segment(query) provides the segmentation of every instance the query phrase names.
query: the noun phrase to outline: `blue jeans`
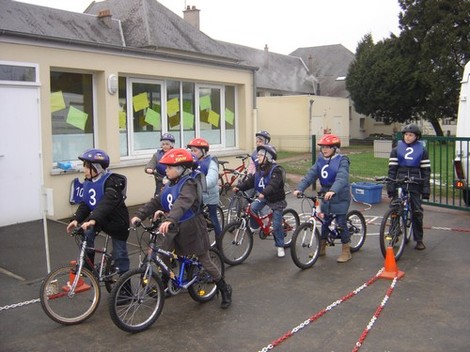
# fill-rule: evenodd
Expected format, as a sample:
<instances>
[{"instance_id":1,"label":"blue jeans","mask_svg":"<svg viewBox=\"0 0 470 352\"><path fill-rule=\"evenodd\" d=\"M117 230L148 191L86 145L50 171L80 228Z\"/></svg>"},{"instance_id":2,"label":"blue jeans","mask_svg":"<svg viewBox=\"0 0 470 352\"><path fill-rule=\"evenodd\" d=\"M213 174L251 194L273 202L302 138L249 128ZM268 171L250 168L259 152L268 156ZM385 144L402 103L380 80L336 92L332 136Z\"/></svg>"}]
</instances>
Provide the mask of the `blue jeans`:
<instances>
[{"instance_id":1,"label":"blue jeans","mask_svg":"<svg viewBox=\"0 0 470 352\"><path fill-rule=\"evenodd\" d=\"M273 231L273 235L275 242L275 247L284 247L284 233L282 225L282 217L283 211L280 209L276 210L273 210L272 221ZM266 205L267 201L263 200L256 199L251 205L251 210L260 217L260 212L264 212L261 210L266 206L266 209L269 209ZM259 228L258 224L252 217L250 220L250 226L253 228Z\"/></svg>"},{"instance_id":2,"label":"blue jeans","mask_svg":"<svg viewBox=\"0 0 470 352\"><path fill-rule=\"evenodd\" d=\"M215 204L207 204L207 206L209 214L210 219L214 227L214 232L217 238L218 237L219 237L221 233L221 227L218 219L217 212L217 205Z\"/></svg>"},{"instance_id":3,"label":"blue jeans","mask_svg":"<svg viewBox=\"0 0 470 352\"><path fill-rule=\"evenodd\" d=\"M128 271L130 266L130 262L128 257L127 246L127 242L122 240L118 240L111 237L112 241L113 248L112 255L114 261L114 265L119 268L120 275ZM89 228L84 232L85 238L87 242L87 246L94 247L95 238L97 234L94 228ZM87 250L86 256L94 263L95 252L91 250ZM94 268L88 268L88 264L86 267L91 270Z\"/></svg>"},{"instance_id":4,"label":"blue jeans","mask_svg":"<svg viewBox=\"0 0 470 352\"><path fill-rule=\"evenodd\" d=\"M342 228L342 230L340 234L341 236L341 242L342 244L346 244L350 242L350 236L347 224L347 219L346 214L336 214L336 220L335 220L338 226ZM321 239L327 239L328 235L328 228L326 225L322 224L321 233Z\"/></svg>"}]
</instances>

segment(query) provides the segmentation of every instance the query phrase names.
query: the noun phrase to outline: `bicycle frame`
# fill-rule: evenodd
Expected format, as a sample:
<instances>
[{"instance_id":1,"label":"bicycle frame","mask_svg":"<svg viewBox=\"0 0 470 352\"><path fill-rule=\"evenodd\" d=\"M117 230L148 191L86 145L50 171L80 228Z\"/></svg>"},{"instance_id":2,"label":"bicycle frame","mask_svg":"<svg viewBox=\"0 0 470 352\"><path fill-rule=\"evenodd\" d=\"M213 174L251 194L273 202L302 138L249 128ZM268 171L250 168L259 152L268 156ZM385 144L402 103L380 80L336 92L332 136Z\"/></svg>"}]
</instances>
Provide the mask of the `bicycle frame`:
<instances>
[{"instance_id":1,"label":"bicycle frame","mask_svg":"<svg viewBox=\"0 0 470 352\"><path fill-rule=\"evenodd\" d=\"M232 186L239 177L246 177L247 173L247 169L246 160L250 158L249 153L244 155L240 155L235 158L242 159L242 164L238 166L234 169L226 168L225 165L227 162L223 161L219 161L223 168L223 170L219 174L219 178L221 182L221 188L220 192L227 192Z\"/></svg>"},{"instance_id":2,"label":"bicycle frame","mask_svg":"<svg viewBox=\"0 0 470 352\"><path fill-rule=\"evenodd\" d=\"M313 231L317 230L319 221L320 232L321 234L321 229L324 224L328 230L328 235L327 240L329 245L334 246L334 240L340 238L340 234L337 229L337 225L335 222L333 230L329 227L336 218L336 214L325 214L321 213L318 209L321 196L318 195L314 197L310 197L304 196L305 197L312 200L313 202L312 212L309 219L306 221L313 224Z\"/></svg>"}]
</instances>

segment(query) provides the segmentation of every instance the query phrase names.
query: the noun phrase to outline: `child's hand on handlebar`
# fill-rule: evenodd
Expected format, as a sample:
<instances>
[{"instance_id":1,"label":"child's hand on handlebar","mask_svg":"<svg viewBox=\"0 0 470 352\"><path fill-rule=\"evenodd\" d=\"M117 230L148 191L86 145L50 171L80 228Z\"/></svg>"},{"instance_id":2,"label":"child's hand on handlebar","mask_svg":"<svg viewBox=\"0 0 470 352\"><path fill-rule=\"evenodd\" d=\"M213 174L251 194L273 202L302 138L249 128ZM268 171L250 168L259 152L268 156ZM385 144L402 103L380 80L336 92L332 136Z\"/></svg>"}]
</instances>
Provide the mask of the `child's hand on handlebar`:
<instances>
[{"instance_id":1,"label":"child's hand on handlebar","mask_svg":"<svg viewBox=\"0 0 470 352\"><path fill-rule=\"evenodd\" d=\"M324 198L325 200L329 200L334 197L336 193L332 191L329 191L325 193Z\"/></svg>"},{"instance_id":2,"label":"child's hand on handlebar","mask_svg":"<svg viewBox=\"0 0 470 352\"><path fill-rule=\"evenodd\" d=\"M164 235L173 227L173 223L170 221L165 221L161 223L159 228L159 232Z\"/></svg>"},{"instance_id":3,"label":"child's hand on handlebar","mask_svg":"<svg viewBox=\"0 0 470 352\"><path fill-rule=\"evenodd\" d=\"M74 228L75 228L79 225L78 224L77 220L72 220L74 221L71 221L68 225L66 229L66 232L70 234Z\"/></svg>"},{"instance_id":4,"label":"child's hand on handlebar","mask_svg":"<svg viewBox=\"0 0 470 352\"><path fill-rule=\"evenodd\" d=\"M155 221L159 219L164 217L165 215L164 211L160 210L158 210L154 213L153 217L153 221Z\"/></svg>"},{"instance_id":5,"label":"child's hand on handlebar","mask_svg":"<svg viewBox=\"0 0 470 352\"><path fill-rule=\"evenodd\" d=\"M299 197L302 196L302 192L298 190L294 190L293 193L293 194L295 197Z\"/></svg>"},{"instance_id":6,"label":"child's hand on handlebar","mask_svg":"<svg viewBox=\"0 0 470 352\"><path fill-rule=\"evenodd\" d=\"M139 217L135 216L130 220L130 221L133 226L139 226L142 220Z\"/></svg>"}]
</instances>

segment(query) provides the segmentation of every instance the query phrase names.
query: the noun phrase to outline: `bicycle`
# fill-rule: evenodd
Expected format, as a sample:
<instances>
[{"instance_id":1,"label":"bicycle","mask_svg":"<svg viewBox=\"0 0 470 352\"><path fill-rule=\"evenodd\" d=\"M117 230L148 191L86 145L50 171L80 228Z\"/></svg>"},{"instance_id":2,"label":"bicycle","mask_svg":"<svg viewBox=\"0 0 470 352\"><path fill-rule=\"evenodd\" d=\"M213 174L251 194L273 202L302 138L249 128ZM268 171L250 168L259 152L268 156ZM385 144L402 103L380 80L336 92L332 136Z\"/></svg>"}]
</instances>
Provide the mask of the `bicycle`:
<instances>
[{"instance_id":1,"label":"bicycle","mask_svg":"<svg viewBox=\"0 0 470 352\"><path fill-rule=\"evenodd\" d=\"M156 221L149 226L139 223L143 230L139 242L142 251L146 254L139 267L123 274L111 291L108 304L111 318L115 325L124 331L133 333L145 330L151 326L159 317L163 309L165 298L165 290L161 275L165 275L169 279L166 292L171 295L175 295L186 288L191 298L197 302L203 303L211 300L217 293L217 287L211 276L206 272L195 256L180 256L171 251L163 250L157 243L157 239L161 234L157 229L162 221ZM225 270L223 261L217 250L211 247L209 251L211 259L224 277ZM151 236L146 250L143 245L143 237L146 233ZM171 268L164 263L160 256L171 259Z\"/></svg>"},{"instance_id":2,"label":"bicycle","mask_svg":"<svg viewBox=\"0 0 470 352\"><path fill-rule=\"evenodd\" d=\"M222 165L223 170L219 174L219 191L220 195L227 195L231 189L237 179L240 183L247 178L248 172L247 163L247 159L252 157L248 154L244 154L236 156L237 159L241 159L241 165L240 165L234 169L226 168L225 164L229 162L220 160L219 161L219 165Z\"/></svg>"},{"instance_id":3,"label":"bicycle","mask_svg":"<svg viewBox=\"0 0 470 352\"><path fill-rule=\"evenodd\" d=\"M324 198L320 193L315 196L309 196L302 194L298 198L306 198L313 202L312 212L308 220L299 225L292 236L291 252L291 256L296 266L303 270L312 267L318 259L320 252L320 234L322 225L326 225L328 229L327 246L335 246L335 242L340 242L342 229L336 224L336 214L324 214L320 212L320 200ZM351 239L350 246L351 252L357 252L363 245L365 241L367 232L365 219L362 213L357 210L352 210L347 213L347 224Z\"/></svg>"},{"instance_id":4,"label":"bicycle","mask_svg":"<svg viewBox=\"0 0 470 352\"><path fill-rule=\"evenodd\" d=\"M216 237L214 229L214 226L211 219L210 218L207 205L203 205L202 210L203 215L206 220L209 234L210 245L215 247L216 243ZM224 211L220 205L217 205L217 215L221 229L223 229L225 224L225 220Z\"/></svg>"},{"instance_id":5,"label":"bicycle","mask_svg":"<svg viewBox=\"0 0 470 352\"><path fill-rule=\"evenodd\" d=\"M98 307L101 297L100 283L104 283L107 291L110 292L119 275L118 269L114 267L113 259L107 249L110 236L106 234L103 248L89 247L84 236L84 230L78 226L71 233L80 249L78 259L70 262L70 264L57 268L48 274L43 281L40 288L40 300L42 308L48 317L55 321L64 325L71 325L78 324L86 320L95 312ZM101 255L101 259L99 263L94 265L86 254L86 250L92 250ZM92 271L84 267L85 263L89 267L93 267Z\"/></svg>"},{"instance_id":6,"label":"bicycle","mask_svg":"<svg viewBox=\"0 0 470 352\"><path fill-rule=\"evenodd\" d=\"M386 257L386 253L387 247L392 247L395 256L395 260L398 261L404 252L405 247L409 242L413 234L413 230L412 221L413 215L409 201L409 195L407 191L403 189L403 186L407 184L419 184L423 179L406 177L402 179L392 179L388 177L376 177L375 180L380 183L394 183L397 187L397 197L393 199L390 204L390 209L388 209L384 215L381 223L379 232L380 246L381 251L384 258Z\"/></svg>"},{"instance_id":7,"label":"bicycle","mask_svg":"<svg viewBox=\"0 0 470 352\"><path fill-rule=\"evenodd\" d=\"M247 203L246 207L241 213L239 218L225 226L222 232L218 246L221 255L225 263L232 265L236 265L240 264L247 259L253 247L254 240L253 235L253 231L249 225L252 217L260 227L258 233L260 238L264 240L272 234L272 212L259 216L251 211L251 203L256 199L249 196L246 192L238 191L238 193ZM285 236L284 248L289 248L291 244L292 234L299 225L300 221L299 216L294 209L287 208L283 212L282 224Z\"/></svg>"}]
</instances>

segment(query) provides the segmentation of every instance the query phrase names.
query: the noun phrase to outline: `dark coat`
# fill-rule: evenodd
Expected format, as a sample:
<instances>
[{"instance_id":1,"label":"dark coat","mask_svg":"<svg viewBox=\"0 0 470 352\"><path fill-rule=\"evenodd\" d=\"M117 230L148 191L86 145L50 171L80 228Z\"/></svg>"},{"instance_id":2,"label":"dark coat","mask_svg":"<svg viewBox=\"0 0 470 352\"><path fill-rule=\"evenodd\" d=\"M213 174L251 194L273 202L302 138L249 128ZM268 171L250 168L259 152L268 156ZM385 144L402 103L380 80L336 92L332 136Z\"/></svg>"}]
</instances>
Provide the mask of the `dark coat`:
<instances>
[{"instance_id":1,"label":"dark coat","mask_svg":"<svg viewBox=\"0 0 470 352\"><path fill-rule=\"evenodd\" d=\"M127 240L129 235L129 213L125 201L126 179L123 175L112 173L105 182L104 189L104 194L92 212L85 202L81 202L77 210L73 215L71 220L77 220L78 223L91 220L95 220L96 224L95 229L98 231L104 231L112 237L119 240Z\"/></svg>"},{"instance_id":2,"label":"dark coat","mask_svg":"<svg viewBox=\"0 0 470 352\"><path fill-rule=\"evenodd\" d=\"M201 199L202 195L198 191L196 181L192 179L188 179L185 183L182 188L170 211L167 215L167 219L176 225L175 230L168 236L174 236L175 251L180 255L201 255L205 253L209 250L210 245L206 221L200 210ZM135 216L143 220L147 218L158 210L163 210L162 204L159 196L153 198L143 206L136 211ZM192 209L197 215L179 224L178 223L181 217L185 214L188 209Z\"/></svg>"},{"instance_id":3,"label":"dark coat","mask_svg":"<svg viewBox=\"0 0 470 352\"><path fill-rule=\"evenodd\" d=\"M255 176L257 173L261 173L261 175L268 175L272 168L275 167L273 171L269 182L261 193L265 198L268 203L273 203L285 200L284 181L283 177L283 173L280 167L276 167L275 168L276 164L273 163L269 164L263 164L258 166L256 170L255 174L250 174L244 182L237 186L240 190L245 191L251 189L255 187Z\"/></svg>"}]
</instances>

